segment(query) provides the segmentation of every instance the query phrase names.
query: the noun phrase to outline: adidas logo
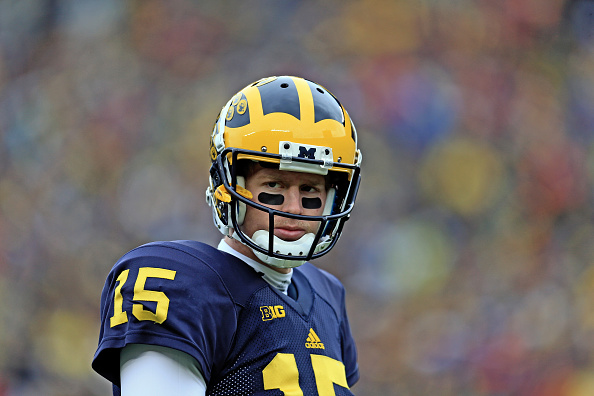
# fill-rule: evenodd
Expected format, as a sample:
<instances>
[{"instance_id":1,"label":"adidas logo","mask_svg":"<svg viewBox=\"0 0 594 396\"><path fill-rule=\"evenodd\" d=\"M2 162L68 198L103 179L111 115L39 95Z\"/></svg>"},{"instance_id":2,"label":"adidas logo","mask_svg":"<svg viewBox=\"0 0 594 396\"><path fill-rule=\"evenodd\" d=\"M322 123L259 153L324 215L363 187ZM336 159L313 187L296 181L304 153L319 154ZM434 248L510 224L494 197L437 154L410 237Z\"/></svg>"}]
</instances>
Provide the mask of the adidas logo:
<instances>
[{"instance_id":1,"label":"adidas logo","mask_svg":"<svg viewBox=\"0 0 594 396\"><path fill-rule=\"evenodd\" d=\"M313 329L311 327L305 344L306 348L325 349L324 344L323 344L318 336Z\"/></svg>"}]
</instances>

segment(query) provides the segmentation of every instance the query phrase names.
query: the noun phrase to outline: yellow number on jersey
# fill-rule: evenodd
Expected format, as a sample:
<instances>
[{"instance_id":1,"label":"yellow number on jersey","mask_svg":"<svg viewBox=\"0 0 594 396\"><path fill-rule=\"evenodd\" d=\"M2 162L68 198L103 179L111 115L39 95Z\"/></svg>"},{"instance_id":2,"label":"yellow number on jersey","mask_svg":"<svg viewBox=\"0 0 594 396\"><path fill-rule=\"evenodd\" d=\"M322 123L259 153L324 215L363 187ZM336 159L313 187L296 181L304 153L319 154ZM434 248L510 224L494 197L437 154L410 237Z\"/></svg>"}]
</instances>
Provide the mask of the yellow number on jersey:
<instances>
[{"instance_id":1,"label":"yellow number on jersey","mask_svg":"<svg viewBox=\"0 0 594 396\"><path fill-rule=\"evenodd\" d=\"M161 268L145 267L139 268L137 279L134 286L133 301L144 301L157 302L155 312L144 309L143 304L133 304L132 313L139 321L143 320L147 320L162 324L167 318L170 299L163 292L150 290L145 290L145 284L148 278L159 278L163 279L174 280L176 271ZM128 322L127 314L123 309L123 304L122 287L127 281L129 270L125 270L117 277L118 284L114 292L114 314L110 319L110 328Z\"/></svg>"},{"instance_id":2,"label":"yellow number on jersey","mask_svg":"<svg viewBox=\"0 0 594 396\"><path fill-rule=\"evenodd\" d=\"M280 389L286 396L304 396L299 384L299 373L294 354L278 353L264 369L263 372L264 390ZM335 396L333 383L349 389L346 377L345 367L343 363L324 355L311 354L312 367L315 375L317 388L319 396Z\"/></svg>"},{"instance_id":3,"label":"yellow number on jersey","mask_svg":"<svg viewBox=\"0 0 594 396\"><path fill-rule=\"evenodd\" d=\"M287 396L303 396L303 393L299 386L299 374L295 358L293 354L282 353L278 353L268 365L264 368L263 372L264 390L279 389Z\"/></svg>"},{"instance_id":4,"label":"yellow number on jersey","mask_svg":"<svg viewBox=\"0 0 594 396\"><path fill-rule=\"evenodd\" d=\"M129 271L128 269L121 272L117 279L118 285L115 289L113 304L114 304L114 315L110 319L110 328L127 322L128 320L127 314L123 310L123 297L121 293L122 288L128 277Z\"/></svg>"},{"instance_id":5,"label":"yellow number on jersey","mask_svg":"<svg viewBox=\"0 0 594 396\"><path fill-rule=\"evenodd\" d=\"M152 301L157 302L156 309L154 313L148 310L145 310L142 304L133 304L132 314L139 320L148 320L161 324L166 320L170 301L168 297L162 292L148 290L144 289L147 277L158 278L174 280L176 271L159 268L144 267L139 269L138 276L134 288L134 301Z\"/></svg>"},{"instance_id":6,"label":"yellow number on jersey","mask_svg":"<svg viewBox=\"0 0 594 396\"><path fill-rule=\"evenodd\" d=\"M333 383L346 388L349 388L347 383L345 367L343 363L324 355L311 354L312 365L316 380L317 391L320 396L331 395L335 395Z\"/></svg>"}]
</instances>

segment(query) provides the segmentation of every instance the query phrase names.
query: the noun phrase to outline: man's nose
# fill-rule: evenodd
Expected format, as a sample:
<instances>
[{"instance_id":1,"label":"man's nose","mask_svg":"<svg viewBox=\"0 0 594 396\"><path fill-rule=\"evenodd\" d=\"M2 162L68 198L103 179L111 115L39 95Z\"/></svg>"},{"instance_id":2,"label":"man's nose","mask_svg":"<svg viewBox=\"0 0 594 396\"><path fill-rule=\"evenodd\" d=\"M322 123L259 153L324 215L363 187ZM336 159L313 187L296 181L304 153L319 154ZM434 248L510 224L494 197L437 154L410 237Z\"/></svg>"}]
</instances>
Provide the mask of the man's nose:
<instances>
[{"instance_id":1,"label":"man's nose","mask_svg":"<svg viewBox=\"0 0 594 396\"><path fill-rule=\"evenodd\" d=\"M301 214L303 209L301 198L301 193L299 187L291 187L286 191L285 196L285 201L283 206L283 211L294 214Z\"/></svg>"}]
</instances>

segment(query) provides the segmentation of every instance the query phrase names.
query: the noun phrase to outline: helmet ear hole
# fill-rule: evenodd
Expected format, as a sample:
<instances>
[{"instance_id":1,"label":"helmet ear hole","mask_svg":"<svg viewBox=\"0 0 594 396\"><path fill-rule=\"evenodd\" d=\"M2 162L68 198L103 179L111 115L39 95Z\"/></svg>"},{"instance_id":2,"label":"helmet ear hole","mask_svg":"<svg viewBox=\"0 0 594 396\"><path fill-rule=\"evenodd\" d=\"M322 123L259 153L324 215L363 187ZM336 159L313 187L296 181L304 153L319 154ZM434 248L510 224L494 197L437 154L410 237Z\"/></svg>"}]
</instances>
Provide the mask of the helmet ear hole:
<instances>
[{"instance_id":1,"label":"helmet ear hole","mask_svg":"<svg viewBox=\"0 0 594 396\"><path fill-rule=\"evenodd\" d=\"M237 204L237 223L238 225L242 225L245 219L246 207L245 203L238 201ZM245 188L245 178L242 176L237 176L237 185L241 187Z\"/></svg>"}]
</instances>

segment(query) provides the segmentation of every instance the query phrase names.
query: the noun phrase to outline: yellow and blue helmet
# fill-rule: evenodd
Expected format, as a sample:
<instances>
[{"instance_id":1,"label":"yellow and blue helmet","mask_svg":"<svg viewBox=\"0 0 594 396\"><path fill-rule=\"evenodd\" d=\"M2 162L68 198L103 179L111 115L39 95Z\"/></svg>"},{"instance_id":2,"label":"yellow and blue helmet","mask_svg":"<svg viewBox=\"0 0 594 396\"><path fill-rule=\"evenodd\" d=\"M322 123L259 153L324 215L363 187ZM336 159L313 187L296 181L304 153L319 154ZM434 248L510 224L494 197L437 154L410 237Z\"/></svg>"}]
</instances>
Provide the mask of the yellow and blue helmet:
<instances>
[{"instance_id":1,"label":"yellow and blue helmet","mask_svg":"<svg viewBox=\"0 0 594 396\"><path fill-rule=\"evenodd\" d=\"M357 133L350 116L335 96L319 84L302 78L290 76L279 76L261 79L247 86L232 97L220 112L211 135L210 148L211 163L210 184L206 192L206 199L212 209L215 225L225 235L233 237L251 248L259 259L268 264L283 268L294 267L325 254L335 245L353 209L360 181L361 152L357 147ZM308 216L283 212L260 204L252 200L251 193L245 189L245 181L241 175L240 165L244 159L275 164L280 170L311 173L325 175L329 185L327 203L321 216ZM265 233L265 237L255 240L242 232L241 227L247 205L268 213L272 225L276 216L320 222L318 232L298 241L284 241L274 237L274 230Z\"/></svg>"}]
</instances>

